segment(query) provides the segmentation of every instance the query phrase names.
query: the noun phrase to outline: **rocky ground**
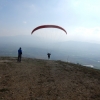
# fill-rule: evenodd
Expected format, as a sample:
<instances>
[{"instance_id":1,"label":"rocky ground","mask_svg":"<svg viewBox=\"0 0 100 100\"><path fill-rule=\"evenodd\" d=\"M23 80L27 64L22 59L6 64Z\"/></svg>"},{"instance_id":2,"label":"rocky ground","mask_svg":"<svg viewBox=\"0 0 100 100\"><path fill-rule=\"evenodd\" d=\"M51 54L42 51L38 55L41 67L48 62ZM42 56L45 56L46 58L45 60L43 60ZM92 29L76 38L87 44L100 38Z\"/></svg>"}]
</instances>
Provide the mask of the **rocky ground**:
<instances>
[{"instance_id":1,"label":"rocky ground","mask_svg":"<svg viewBox=\"0 0 100 100\"><path fill-rule=\"evenodd\" d=\"M15 58L4 57L0 57L0 100L100 100L100 70L98 70L81 66L82 65L77 65L60 61L56 61L46 60L37 59L23 58L21 63L17 62Z\"/></svg>"}]
</instances>

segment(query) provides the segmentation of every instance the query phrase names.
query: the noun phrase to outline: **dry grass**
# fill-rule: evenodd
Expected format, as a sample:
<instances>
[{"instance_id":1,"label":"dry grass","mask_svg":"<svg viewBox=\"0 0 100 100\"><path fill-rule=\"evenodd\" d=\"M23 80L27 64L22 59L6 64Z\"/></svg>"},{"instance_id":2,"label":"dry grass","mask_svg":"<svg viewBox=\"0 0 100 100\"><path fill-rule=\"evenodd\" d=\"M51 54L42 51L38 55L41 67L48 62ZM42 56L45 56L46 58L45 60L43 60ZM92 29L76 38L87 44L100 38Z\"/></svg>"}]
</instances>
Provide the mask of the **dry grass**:
<instances>
[{"instance_id":1,"label":"dry grass","mask_svg":"<svg viewBox=\"0 0 100 100\"><path fill-rule=\"evenodd\" d=\"M21 63L17 63L16 58L2 57L4 58L0 58L0 100L100 100L100 70L84 67L80 65L73 64L60 61L43 60L37 59L23 58Z\"/></svg>"}]
</instances>

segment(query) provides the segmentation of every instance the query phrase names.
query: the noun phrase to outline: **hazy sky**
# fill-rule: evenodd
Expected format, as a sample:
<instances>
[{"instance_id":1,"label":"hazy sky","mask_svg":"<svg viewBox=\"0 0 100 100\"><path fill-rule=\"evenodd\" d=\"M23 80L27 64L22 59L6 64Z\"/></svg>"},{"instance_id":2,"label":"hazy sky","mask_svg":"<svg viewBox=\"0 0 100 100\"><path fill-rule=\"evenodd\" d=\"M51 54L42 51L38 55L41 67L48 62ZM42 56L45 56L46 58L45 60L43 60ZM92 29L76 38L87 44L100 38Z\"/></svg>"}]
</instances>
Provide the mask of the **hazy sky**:
<instances>
[{"instance_id":1,"label":"hazy sky","mask_svg":"<svg viewBox=\"0 0 100 100\"><path fill-rule=\"evenodd\" d=\"M84 41L89 42L93 42L100 43L100 0L0 0L0 36L23 35L31 36L31 33L32 29L39 25L46 24L53 24L61 26L69 33L66 36L65 33L58 29L45 29L39 30L34 34L42 33L40 34L44 33L43 35L50 33L63 34L62 38L60 39L65 40Z\"/></svg>"}]
</instances>

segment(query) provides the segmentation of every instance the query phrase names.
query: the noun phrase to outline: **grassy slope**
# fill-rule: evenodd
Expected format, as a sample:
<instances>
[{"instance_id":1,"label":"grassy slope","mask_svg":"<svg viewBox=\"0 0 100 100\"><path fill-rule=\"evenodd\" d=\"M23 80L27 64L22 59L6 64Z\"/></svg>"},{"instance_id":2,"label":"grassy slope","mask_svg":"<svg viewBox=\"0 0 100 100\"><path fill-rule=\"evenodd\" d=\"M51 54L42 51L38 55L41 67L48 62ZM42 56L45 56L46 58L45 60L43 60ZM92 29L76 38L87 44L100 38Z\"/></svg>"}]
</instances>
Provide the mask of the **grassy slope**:
<instances>
[{"instance_id":1,"label":"grassy slope","mask_svg":"<svg viewBox=\"0 0 100 100\"><path fill-rule=\"evenodd\" d=\"M16 58L2 57L0 59L0 100L100 100L100 70L89 68L78 65L73 64L60 61L56 61L46 60L35 59L23 58L21 63L16 62Z\"/></svg>"}]
</instances>

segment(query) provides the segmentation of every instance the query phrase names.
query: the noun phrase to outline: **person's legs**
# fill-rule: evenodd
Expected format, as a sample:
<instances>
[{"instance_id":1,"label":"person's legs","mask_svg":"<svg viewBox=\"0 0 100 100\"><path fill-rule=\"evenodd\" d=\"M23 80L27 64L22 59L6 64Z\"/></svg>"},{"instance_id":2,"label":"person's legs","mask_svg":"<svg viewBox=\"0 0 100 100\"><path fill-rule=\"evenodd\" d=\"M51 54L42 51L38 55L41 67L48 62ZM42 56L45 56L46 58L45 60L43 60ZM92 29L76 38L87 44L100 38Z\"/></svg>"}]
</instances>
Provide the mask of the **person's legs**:
<instances>
[{"instance_id":1,"label":"person's legs","mask_svg":"<svg viewBox=\"0 0 100 100\"><path fill-rule=\"evenodd\" d=\"M20 54L20 61L21 63L21 58L22 56Z\"/></svg>"},{"instance_id":2,"label":"person's legs","mask_svg":"<svg viewBox=\"0 0 100 100\"><path fill-rule=\"evenodd\" d=\"M48 56L48 59L50 59L50 56Z\"/></svg>"},{"instance_id":3,"label":"person's legs","mask_svg":"<svg viewBox=\"0 0 100 100\"><path fill-rule=\"evenodd\" d=\"M21 54L19 57L19 61L21 62Z\"/></svg>"}]
</instances>

